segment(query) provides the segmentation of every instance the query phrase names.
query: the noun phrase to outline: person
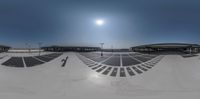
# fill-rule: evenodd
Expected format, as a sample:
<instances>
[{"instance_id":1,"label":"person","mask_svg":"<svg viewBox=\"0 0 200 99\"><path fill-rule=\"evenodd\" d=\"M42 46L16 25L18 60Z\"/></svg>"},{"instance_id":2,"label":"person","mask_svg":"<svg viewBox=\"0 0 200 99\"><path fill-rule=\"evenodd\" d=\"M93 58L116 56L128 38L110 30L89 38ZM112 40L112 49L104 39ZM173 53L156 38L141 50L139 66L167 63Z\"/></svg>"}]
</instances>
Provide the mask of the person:
<instances>
[{"instance_id":1,"label":"person","mask_svg":"<svg viewBox=\"0 0 200 99\"><path fill-rule=\"evenodd\" d=\"M66 60L67 62L68 57L67 55Z\"/></svg>"},{"instance_id":2,"label":"person","mask_svg":"<svg viewBox=\"0 0 200 99\"><path fill-rule=\"evenodd\" d=\"M66 63L68 59L68 55L66 58L61 60L63 62L62 67L65 67Z\"/></svg>"}]
</instances>

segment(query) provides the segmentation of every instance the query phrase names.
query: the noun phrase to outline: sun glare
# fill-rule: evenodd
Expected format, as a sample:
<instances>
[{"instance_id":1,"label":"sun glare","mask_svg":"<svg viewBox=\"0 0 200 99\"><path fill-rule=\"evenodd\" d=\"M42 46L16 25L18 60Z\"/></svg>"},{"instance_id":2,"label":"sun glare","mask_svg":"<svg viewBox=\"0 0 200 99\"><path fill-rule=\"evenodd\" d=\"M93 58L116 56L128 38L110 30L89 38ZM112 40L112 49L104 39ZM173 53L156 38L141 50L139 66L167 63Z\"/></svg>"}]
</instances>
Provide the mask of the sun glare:
<instances>
[{"instance_id":1,"label":"sun glare","mask_svg":"<svg viewBox=\"0 0 200 99\"><path fill-rule=\"evenodd\" d=\"M104 20L99 19L95 21L96 25L101 26L104 24Z\"/></svg>"}]
</instances>

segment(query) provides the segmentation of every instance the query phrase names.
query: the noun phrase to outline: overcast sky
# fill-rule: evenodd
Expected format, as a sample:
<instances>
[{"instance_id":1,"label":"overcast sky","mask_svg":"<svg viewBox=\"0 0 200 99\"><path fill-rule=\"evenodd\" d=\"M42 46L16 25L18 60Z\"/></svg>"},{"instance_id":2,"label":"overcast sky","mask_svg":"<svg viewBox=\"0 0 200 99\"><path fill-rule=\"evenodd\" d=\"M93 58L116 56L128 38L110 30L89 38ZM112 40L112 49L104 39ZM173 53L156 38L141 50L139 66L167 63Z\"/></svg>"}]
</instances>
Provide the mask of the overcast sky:
<instances>
[{"instance_id":1,"label":"overcast sky","mask_svg":"<svg viewBox=\"0 0 200 99\"><path fill-rule=\"evenodd\" d=\"M56 45L95 46L99 46L99 43L103 42L105 43L105 47L110 48L113 44L114 48L128 48L132 46L143 44L154 43L174 42L185 43L200 43L200 1L196 0L126 0L31 0L0 0L0 44L5 45L9 45L15 47L25 47L25 43L30 43L34 47L36 47L38 42L43 42L43 45ZM101 26L97 26L94 21L98 19L103 19L105 22L105 24Z\"/></svg>"}]
</instances>

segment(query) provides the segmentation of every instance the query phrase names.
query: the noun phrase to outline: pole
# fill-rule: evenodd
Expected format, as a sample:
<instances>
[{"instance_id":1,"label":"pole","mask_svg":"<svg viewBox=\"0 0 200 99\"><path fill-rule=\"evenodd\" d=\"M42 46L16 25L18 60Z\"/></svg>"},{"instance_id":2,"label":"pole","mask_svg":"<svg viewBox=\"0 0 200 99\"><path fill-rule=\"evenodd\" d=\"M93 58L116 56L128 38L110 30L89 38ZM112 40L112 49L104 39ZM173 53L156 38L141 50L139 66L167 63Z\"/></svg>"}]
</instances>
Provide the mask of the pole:
<instances>
[{"instance_id":1,"label":"pole","mask_svg":"<svg viewBox=\"0 0 200 99\"><path fill-rule=\"evenodd\" d=\"M104 43L100 43L101 47L101 58L103 55L103 47Z\"/></svg>"},{"instance_id":2,"label":"pole","mask_svg":"<svg viewBox=\"0 0 200 99\"><path fill-rule=\"evenodd\" d=\"M113 45L111 45L112 52L113 54Z\"/></svg>"}]
</instances>

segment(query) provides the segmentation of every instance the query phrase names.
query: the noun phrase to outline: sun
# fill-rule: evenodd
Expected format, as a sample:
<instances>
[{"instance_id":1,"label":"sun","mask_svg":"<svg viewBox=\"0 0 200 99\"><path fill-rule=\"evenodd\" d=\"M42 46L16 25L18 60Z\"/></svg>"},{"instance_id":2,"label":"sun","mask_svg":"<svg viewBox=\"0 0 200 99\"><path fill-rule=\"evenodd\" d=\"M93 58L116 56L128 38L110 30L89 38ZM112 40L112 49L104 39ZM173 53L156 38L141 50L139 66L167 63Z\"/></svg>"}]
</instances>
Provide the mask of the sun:
<instances>
[{"instance_id":1,"label":"sun","mask_svg":"<svg viewBox=\"0 0 200 99\"><path fill-rule=\"evenodd\" d=\"M104 25L105 22L103 21L105 20L99 19L95 21L96 25L100 26Z\"/></svg>"}]
</instances>

